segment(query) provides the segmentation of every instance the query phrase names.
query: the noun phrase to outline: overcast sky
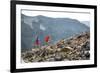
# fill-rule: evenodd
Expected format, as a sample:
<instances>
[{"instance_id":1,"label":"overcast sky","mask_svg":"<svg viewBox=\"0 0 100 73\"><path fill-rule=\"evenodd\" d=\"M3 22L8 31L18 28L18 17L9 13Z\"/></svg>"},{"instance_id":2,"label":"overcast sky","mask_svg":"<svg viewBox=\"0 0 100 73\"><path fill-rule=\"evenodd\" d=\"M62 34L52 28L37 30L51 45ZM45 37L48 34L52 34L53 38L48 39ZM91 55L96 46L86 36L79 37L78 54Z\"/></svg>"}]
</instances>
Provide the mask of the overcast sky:
<instances>
[{"instance_id":1,"label":"overcast sky","mask_svg":"<svg viewBox=\"0 0 100 73\"><path fill-rule=\"evenodd\" d=\"M80 21L90 21L90 14L88 13L84 13L80 12L82 13L76 12L58 12L46 11L42 11L28 10L22 10L22 14L29 16L34 16L41 15L55 18L67 18L76 19Z\"/></svg>"}]
</instances>

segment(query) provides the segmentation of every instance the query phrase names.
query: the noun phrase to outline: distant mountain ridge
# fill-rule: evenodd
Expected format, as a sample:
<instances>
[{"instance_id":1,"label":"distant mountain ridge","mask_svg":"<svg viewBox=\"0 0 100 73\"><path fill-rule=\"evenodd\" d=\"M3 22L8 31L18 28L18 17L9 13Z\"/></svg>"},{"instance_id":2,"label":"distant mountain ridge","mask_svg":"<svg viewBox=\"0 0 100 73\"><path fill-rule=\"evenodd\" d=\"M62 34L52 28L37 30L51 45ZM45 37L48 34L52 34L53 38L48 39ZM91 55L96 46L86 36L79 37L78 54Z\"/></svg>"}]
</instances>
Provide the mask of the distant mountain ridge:
<instances>
[{"instance_id":1,"label":"distant mountain ridge","mask_svg":"<svg viewBox=\"0 0 100 73\"><path fill-rule=\"evenodd\" d=\"M36 16L27 16L23 14L21 14L21 46L22 50L26 50L33 47L34 43L33 41L32 43L32 39L35 39L35 36L38 35L40 42L41 40L41 45L45 44L44 43L44 38L46 35L50 35L51 39L51 44L55 43L61 39L66 38L68 38L76 34L80 34L80 33L89 31L90 29L90 28L86 26L86 25L82 23L77 20L66 18L56 18L48 17L40 15Z\"/></svg>"},{"instance_id":2,"label":"distant mountain ridge","mask_svg":"<svg viewBox=\"0 0 100 73\"><path fill-rule=\"evenodd\" d=\"M82 23L88 26L89 28L90 26L90 22L88 21L82 21Z\"/></svg>"}]
</instances>

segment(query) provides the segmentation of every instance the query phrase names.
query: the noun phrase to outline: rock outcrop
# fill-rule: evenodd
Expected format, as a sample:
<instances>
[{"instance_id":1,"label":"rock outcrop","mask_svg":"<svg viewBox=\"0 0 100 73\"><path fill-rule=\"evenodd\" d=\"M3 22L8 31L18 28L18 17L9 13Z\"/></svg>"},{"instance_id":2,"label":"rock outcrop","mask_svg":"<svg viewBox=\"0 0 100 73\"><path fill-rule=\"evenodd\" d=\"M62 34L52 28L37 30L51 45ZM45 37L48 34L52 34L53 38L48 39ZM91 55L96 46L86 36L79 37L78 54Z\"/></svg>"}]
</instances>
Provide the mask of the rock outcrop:
<instances>
[{"instance_id":1,"label":"rock outcrop","mask_svg":"<svg viewBox=\"0 0 100 73\"><path fill-rule=\"evenodd\" d=\"M79 35L72 37L68 39L63 39L61 40L57 43L53 45L46 45L39 48L34 48L30 51L22 52L22 58L25 63L32 62L44 62L48 61L46 62L51 61L49 62L54 61L65 61L80 60L89 60L90 58L90 52L89 54L90 48L90 33L86 32L88 33L83 33Z\"/></svg>"}]
</instances>

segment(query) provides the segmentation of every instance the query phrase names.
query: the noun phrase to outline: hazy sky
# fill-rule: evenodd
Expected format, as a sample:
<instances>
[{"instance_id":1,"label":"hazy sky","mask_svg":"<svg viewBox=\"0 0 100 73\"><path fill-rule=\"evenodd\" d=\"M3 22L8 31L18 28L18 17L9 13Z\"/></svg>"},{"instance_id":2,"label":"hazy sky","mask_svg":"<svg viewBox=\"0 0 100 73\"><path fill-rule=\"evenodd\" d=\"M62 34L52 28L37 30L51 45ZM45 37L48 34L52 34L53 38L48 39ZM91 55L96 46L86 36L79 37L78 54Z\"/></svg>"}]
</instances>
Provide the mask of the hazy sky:
<instances>
[{"instance_id":1,"label":"hazy sky","mask_svg":"<svg viewBox=\"0 0 100 73\"><path fill-rule=\"evenodd\" d=\"M28 10L22 10L22 14L24 14L28 16L34 16L41 15L55 18L67 18L76 19L80 21L90 21L90 14L89 13L85 13L79 12L81 13L77 12L66 12L68 11L64 12L58 12L46 11L42 11Z\"/></svg>"}]
</instances>

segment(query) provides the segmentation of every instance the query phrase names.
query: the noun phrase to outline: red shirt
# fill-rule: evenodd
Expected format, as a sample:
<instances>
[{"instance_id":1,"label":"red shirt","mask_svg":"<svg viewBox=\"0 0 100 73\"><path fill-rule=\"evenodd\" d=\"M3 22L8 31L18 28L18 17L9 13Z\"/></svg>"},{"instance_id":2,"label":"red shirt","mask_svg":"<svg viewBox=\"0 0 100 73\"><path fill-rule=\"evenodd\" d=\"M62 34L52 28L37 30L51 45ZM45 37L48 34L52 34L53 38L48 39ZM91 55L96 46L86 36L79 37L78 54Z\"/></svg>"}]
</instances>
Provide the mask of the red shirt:
<instances>
[{"instance_id":1,"label":"red shirt","mask_svg":"<svg viewBox=\"0 0 100 73\"><path fill-rule=\"evenodd\" d=\"M48 42L50 40L50 36L46 36L44 40L46 41L44 42Z\"/></svg>"}]
</instances>

